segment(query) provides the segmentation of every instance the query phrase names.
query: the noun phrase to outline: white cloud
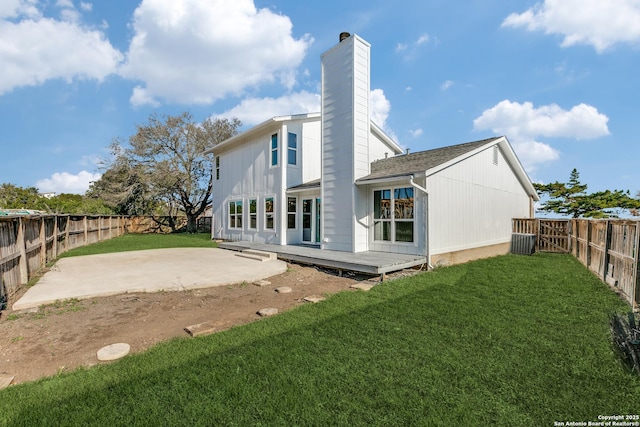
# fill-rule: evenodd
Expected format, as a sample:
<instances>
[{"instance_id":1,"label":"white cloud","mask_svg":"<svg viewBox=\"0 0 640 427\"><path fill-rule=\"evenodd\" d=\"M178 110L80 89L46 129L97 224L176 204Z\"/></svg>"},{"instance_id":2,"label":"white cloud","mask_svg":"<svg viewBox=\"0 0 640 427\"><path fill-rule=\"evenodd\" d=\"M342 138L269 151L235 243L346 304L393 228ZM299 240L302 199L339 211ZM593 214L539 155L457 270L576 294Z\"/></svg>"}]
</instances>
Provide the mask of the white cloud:
<instances>
[{"instance_id":1,"label":"white cloud","mask_svg":"<svg viewBox=\"0 0 640 427\"><path fill-rule=\"evenodd\" d=\"M152 107L159 107L160 103L156 100L143 88L139 86L135 86L133 90L132 94L130 98L130 103L135 106L148 105Z\"/></svg>"},{"instance_id":2,"label":"white cloud","mask_svg":"<svg viewBox=\"0 0 640 427\"><path fill-rule=\"evenodd\" d=\"M37 0L2 0L0 3L0 19L11 18L15 18L19 16L26 16L32 18L36 18L41 16L41 14L37 7Z\"/></svg>"},{"instance_id":3,"label":"white cloud","mask_svg":"<svg viewBox=\"0 0 640 427\"><path fill-rule=\"evenodd\" d=\"M398 52L406 50L408 47L408 45L402 43L398 43L396 46L396 52Z\"/></svg>"},{"instance_id":4,"label":"white cloud","mask_svg":"<svg viewBox=\"0 0 640 427\"><path fill-rule=\"evenodd\" d=\"M565 47L581 44L592 45L599 54L616 43L640 43L640 0L544 0L521 14L515 13L508 16L502 23L502 27L523 27L530 31L542 31L547 34L559 34L564 37L561 45Z\"/></svg>"},{"instance_id":5,"label":"white cloud","mask_svg":"<svg viewBox=\"0 0 640 427\"><path fill-rule=\"evenodd\" d=\"M386 126L386 122L391 108L391 104L387 99L382 89L373 89L370 94L370 98L371 120L379 126L384 129Z\"/></svg>"},{"instance_id":6,"label":"white cloud","mask_svg":"<svg viewBox=\"0 0 640 427\"><path fill-rule=\"evenodd\" d=\"M524 166L531 172L538 164L558 159L560 153L548 144L538 141L539 137L558 138L571 138L579 140L588 139L609 135L608 122L608 117L598 112L595 107L584 104L576 105L569 110L565 110L555 104L548 105L535 108L531 102L520 103L504 100L484 112L474 120L474 128L478 130L486 130L490 129L494 132L505 135L509 138Z\"/></svg>"},{"instance_id":7,"label":"white cloud","mask_svg":"<svg viewBox=\"0 0 640 427\"><path fill-rule=\"evenodd\" d=\"M72 16L68 15L68 20L62 21L42 17L35 6L36 2L24 1L14 1L7 6L0 6L0 73L0 95L18 87L39 85L48 80L61 78L70 81L74 79L95 79L100 81L113 72L123 57L121 53L111 45L102 32L85 28L73 22ZM5 19L10 17L19 18L15 23Z\"/></svg>"},{"instance_id":8,"label":"white cloud","mask_svg":"<svg viewBox=\"0 0 640 427\"><path fill-rule=\"evenodd\" d=\"M446 81L442 83L440 87L441 89L441 90L445 91L452 87L454 85L454 81L450 80L446 80Z\"/></svg>"},{"instance_id":9,"label":"white cloud","mask_svg":"<svg viewBox=\"0 0 640 427\"><path fill-rule=\"evenodd\" d=\"M98 180L102 175L98 173L91 173L86 171L82 171L75 175L74 175L67 172L55 173L49 178L36 181L36 186L40 192L54 192L58 194L62 193L83 194L87 191L91 182Z\"/></svg>"},{"instance_id":10,"label":"white cloud","mask_svg":"<svg viewBox=\"0 0 640 427\"><path fill-rule=\"evenodd\" d=\"M235 117L241 120L244 125L252 126L276 116L316 112L320 112L320 95L303 91L298 93L288 94L278 98L249 98L244 100L237 106L217 116L230 118Z\"/></svg>"},{"instance_id":11,"label":"white cloud","mask_svg":"<svg viewBox=\"0 0 640 427\"><path fill-rule=\"evenodd\" d=\"M246 88L280 80L287 88L292 88L296 70L313 40L308 34L297 40L292 35L292 24L289 18L266 9L256 9L252 0L238 0L231 2L220 0L193 0L187 3L170 0L143 0L135 12L132 26L134 33L121 74L125 77L140 80L145 83L138 87L138 94L132 98L132 102L159 100L178 103L210 104L228 95L241 94Z\"/></svg>"},{"instance_id":12,"label":"white cloud","mask_svg":"<svg viewBox=\"0 0 640 427\"><path fill-rule=\"evenodd\" d=\"M74 8L73 2L70 0L57 0L56 2L56 6L64 8Z\"/></svg>"},{"instance_id":13,"label":"white cloud","mask_svg":"<svg viewBox=\"0 0 640 427\"><path fill-rule=\"evenodd\" d=\"M417 39L416 44L417 45L421 45L428 42L430 39L429 35L427 34L423 34Z\"/></svg>"},{"instance_id":14,"label":"white cloud","mask_svg":"<svg viewBox=\"0 0 640 427\"><path fill-rule=\"evenodd\" d=\"M218 115L214 115L214 117L224 117L228 118L235 117L241 120L244 126L252 126L263 122L273 117L307 113L320 112L321 108L321 100L319 95L305 91L290 93L278 98L248 98L244 100L237 106ZM385 96L383 90L379 89L375 89L370 92L371 117L372 121L382 128L392 136L392 132L386 128L386 123L391 107L390 103Z\"/></svg>"},{"instance_id":15,"label":"white cloud","mask_svg":"<svg viewBox=\"0 0 640 427\"><path fill-rule=\"evenodd\" d=\"M414 59L418 54L423 45L425 45L432 41L431 37L426 33L421 35L413 42L409 44L405 43L399 43L396 45L395 52L402 55L404 60L410 61ZM437 38L432 42L437 43Z\"/></svg>"},{"instance_id":16,"label":"white cloud","mask_svg":"<svg viewBox=\"0 0 640 427\"><path fill-rule=\"evenodd\" d=\"M75 23L80 21L81 15L76 9L75 9L66 8L61 11L60 15L62 20L64 21L73 22Z\"/></svg>"},{"instance_id":17,"label":"white cloud","mask_svg":"<svg viewBox=\"0 0 640 427\"><path fill-rule=\"evenodd\" d=\"M422 135L423 133L423 129L419 128L414 130L409 130L410 133L412 137L416 138Z\"/></svg>"},{"instance_id":18,"label":"white cloud","mask_svg":"<svg viewBox=\"0 0 640 427\"><path fill-rule=\"evenodd\" d=\"M80 4L80 8L84 11L88 11L86 12L92 11L93 7L93 4L88 2L82 2L81 0Z\"/></svg>"}]
</instances>

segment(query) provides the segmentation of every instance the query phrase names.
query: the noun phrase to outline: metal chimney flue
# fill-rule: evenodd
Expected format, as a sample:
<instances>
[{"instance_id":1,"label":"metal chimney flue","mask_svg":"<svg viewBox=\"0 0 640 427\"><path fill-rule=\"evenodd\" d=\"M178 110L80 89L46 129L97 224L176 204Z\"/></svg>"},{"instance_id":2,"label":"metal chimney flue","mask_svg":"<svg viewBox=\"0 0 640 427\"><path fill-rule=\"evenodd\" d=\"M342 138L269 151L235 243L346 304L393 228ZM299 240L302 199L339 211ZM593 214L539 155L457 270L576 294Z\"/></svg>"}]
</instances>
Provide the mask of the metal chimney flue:
<instances>
[{"instance_id":1,"label":"metal chimney flue","mask_svg":"<svg viewBox=\"0 0 640 427\"><path fill-rule=\"evenodd\" d=\"M341 32L339 36L339 41L341 42L346 39L350 37L352 35L348 32Z\"/></svg>"}]
</instances>

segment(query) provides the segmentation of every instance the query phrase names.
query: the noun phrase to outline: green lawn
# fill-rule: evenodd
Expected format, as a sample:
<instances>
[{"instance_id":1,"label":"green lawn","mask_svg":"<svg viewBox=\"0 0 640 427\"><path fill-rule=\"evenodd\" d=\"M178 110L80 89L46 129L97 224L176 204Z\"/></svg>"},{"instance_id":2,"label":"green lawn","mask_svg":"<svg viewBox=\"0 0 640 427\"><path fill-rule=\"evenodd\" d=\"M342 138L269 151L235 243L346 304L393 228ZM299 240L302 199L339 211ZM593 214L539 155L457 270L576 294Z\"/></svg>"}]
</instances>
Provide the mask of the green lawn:
<instances>
[{"instance_id":1,"label":"green lawn","mask_svg":"<svg viewBox=\"0 0 640 427\"><path fill-rule=\"evenodd\" d=\"M285 313L210 336L178 339L157 346L146 353L128 356L118 362L13 387L0 391L0 425L100 425L111 426L150 425L265 425L334 425L553 426L555 421L598 421L598 415L640 414L640 377L629 373L618 360L611 343L608 322L610 313L627 308L608 288L569 255L539 254L532 256L504 256L441 269L405 279L384 283L367 292L358 291L338 293L320 304L306 305Z\"/></svg>"},{"instance_id":2,"label":"green lawn","mask_svg":"<svg viewBox=\"0 0 640 427\"><path fill-rule=\"evenodd\" d=\"M76 248L61 254L59 258L76 256L128 251L169 248L186 247L217 247L217 244L211 240L211 235L207 233L190 234L174 233L172 234L126 234L122 236L86 246Z\"/></svg>"}]
</instances>

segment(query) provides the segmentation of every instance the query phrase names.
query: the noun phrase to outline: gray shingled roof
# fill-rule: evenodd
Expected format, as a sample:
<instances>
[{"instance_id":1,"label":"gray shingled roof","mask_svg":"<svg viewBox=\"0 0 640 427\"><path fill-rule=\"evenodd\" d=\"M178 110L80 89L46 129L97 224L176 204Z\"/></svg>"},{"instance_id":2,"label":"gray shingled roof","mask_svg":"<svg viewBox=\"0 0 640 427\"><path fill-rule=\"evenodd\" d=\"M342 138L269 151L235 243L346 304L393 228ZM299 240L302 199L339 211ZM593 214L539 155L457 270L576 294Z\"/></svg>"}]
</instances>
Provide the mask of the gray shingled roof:
<instances>
[{"instance_id":1,"label":"gray shingled roof","mask_svg":"<svg viewBox=\"0 0 640 427\"><path fill-rule=\"evenodd\" d=\"M319 190L321 183L321 179L316 179L318 180L309 181L309 182L294 186L287 189L288 190L309 190L318 188Z\"/></svg>"},{"instance_id":2,"label":"gray shingled roof","mask_svg":"<svg viewBox=\"0 0 640 427\"><path fill-rule=\"evenodd\" d=\"M500 137L491 138L472 142L402 155L392 157L375 161L371 165L371 173L368 175L357 180L364 181L374 179L394 177L420 173L445 163L462 155L494 141Z\"/></svg>"}]
</instances>

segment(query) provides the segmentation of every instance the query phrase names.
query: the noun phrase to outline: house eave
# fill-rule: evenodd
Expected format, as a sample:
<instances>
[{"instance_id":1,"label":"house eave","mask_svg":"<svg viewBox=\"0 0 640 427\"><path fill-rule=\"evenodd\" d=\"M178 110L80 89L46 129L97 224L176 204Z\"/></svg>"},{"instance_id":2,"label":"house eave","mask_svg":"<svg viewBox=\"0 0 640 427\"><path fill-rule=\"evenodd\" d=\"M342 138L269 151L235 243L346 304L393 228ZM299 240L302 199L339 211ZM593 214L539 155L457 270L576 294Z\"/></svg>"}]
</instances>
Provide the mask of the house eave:
<instances>
[{"instance_id":1,"label":"house eave","mask_svg":"<svg viewBox=\"0 0 640 427\"><path fill-rule=\"evenodd\" d=\"M320 113L306 113L303 114L276 116L269 119L220 143L213 147L205 150L203 154L215 154L216 152L220 152L252 136L268 129L279 123L298 120L307 120L311 119L318 120L320 119Z\"/></svg>"},{"instance_id":2,"label":"house eave","mask_svg":"<svg viewBox=\"0 0 640 427\"><path fill-rule=\"evenodd\" d=\"M396 155L401 153L404 151L401 146L394 141L376 124L372 121L370 121L370 131L377 136L388 146L393 150Z\"/></svg>"},{"instance_id":3,"label":"house eave","mask_svg":"<svg viewBox=\"0 0 640 427\"><path fill-rule=\"evenodd\" d=\"M424 174L420 172L415 172L411 173L406 173L383 177L367 179L365 178L356 180L355 184L359 186L362 185L368 185L379 184L409 180L418 176L423 176Z\"/></svg>"}]
</instances>

